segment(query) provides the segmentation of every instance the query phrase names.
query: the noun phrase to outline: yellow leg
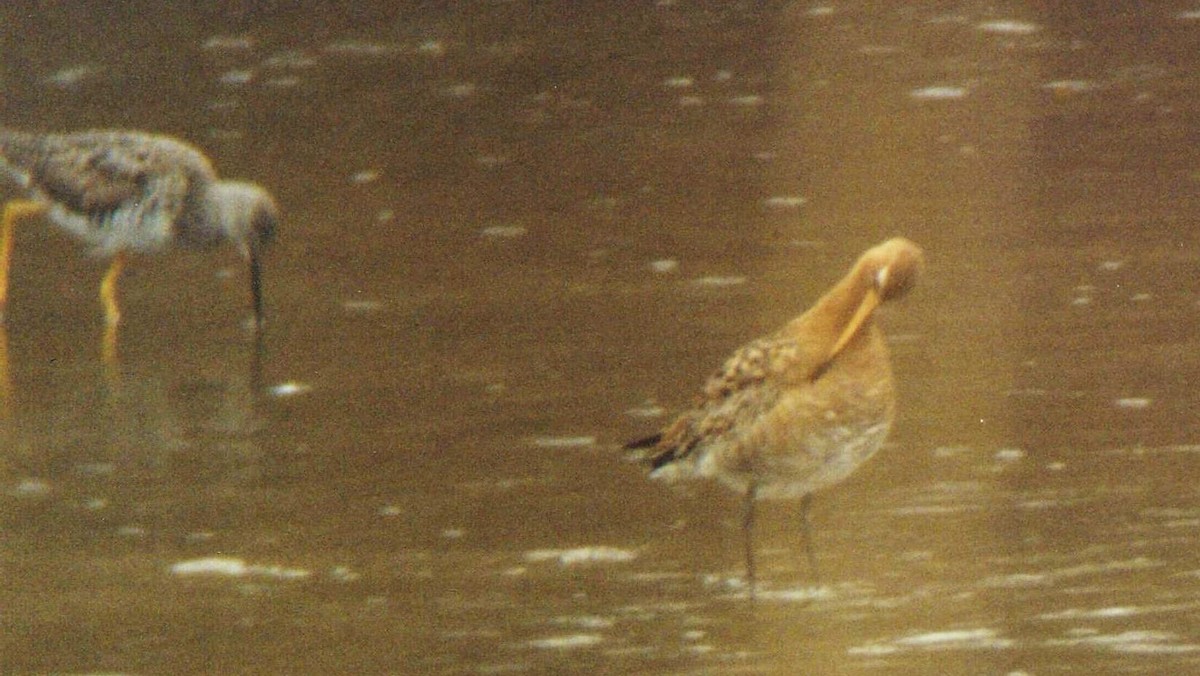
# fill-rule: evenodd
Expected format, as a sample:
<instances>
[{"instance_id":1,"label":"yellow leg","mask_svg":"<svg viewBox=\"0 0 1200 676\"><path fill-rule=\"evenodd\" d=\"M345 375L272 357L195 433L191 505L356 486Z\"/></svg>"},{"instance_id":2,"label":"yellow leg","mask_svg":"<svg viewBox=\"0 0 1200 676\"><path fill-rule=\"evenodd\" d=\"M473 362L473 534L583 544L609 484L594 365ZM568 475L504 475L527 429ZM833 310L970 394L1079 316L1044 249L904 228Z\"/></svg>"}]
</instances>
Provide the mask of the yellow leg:
<instances>
[{"instance_id":1,"label":"yellow leg","mask_svg":"<svg viewBox=\"0 0 1200 676\"><path fill-rule=\"evenodd\" d=\"M125 264L125 258L123 252L118 252L113 258L100 286L100 297L104 309L106 324L110 327L116 327L120 322L120 311L116 293L117 282Z\"/></svg>"},{"instance_id":2,"label":"yellow leg","mask_svg":"<svg viewBox=\"0 0 1200 676\"><path fill-rule=\"evenodd\" d=\"M0 321L3 321L4 313L7 303L9 270L13 241L13 232L16 220L28 216L40 214L44 209L42 205L31 200L19 199L5 203L3 213L0 217Z\"/></svg>"},{"instance_id":3,"label":"yellow leg","mask_svg":"<svg viewBox=\"0 0 1200 676\"><path fill-rule=\"evenodd\" d=\"M103 360L107 368L112 369L117 365L117 341L118 327L121 315L117 297L117 283L125 265L125 257L123 252L118 252L113 258L100 286L100 296L104 311L106 325L104 331L101 348Z\"/></svg>"}]
</instances>

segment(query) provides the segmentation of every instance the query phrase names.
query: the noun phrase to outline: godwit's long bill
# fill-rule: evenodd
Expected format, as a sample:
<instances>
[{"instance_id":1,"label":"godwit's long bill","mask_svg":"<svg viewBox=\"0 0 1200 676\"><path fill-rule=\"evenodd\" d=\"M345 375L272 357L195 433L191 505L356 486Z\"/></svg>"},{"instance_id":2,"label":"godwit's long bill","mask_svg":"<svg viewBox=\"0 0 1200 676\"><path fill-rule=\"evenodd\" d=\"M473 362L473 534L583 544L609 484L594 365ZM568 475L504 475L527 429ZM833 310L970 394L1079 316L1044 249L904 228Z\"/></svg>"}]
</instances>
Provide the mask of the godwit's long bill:
<instances>
[{"instance_id":1,"label":"godwit's long bill","mask_svg":"<svg viewBox=\"0 0 1200 676\"><path fill-rule=\"evenodd\" d=\"M905 238L893 238L864 252L846 276L804 313L773 334L752 341L737 350L707 382L694 406L659 433L626 446L652 465L651 477L671 481L703 477L716 478L745 495L744 527L747 580L753 594L755 575L752 531L756 498L801 498L805 547L815 579L819 579L808 526L808 512L813 492L843 480L880 448L895 418L895 396L888 348L875 320L875 309L882 303L902 297L914 287L923 267L923 251Z\"/></svg>"},{"instance_id":2,"label":"godwit's long bill","mask_svg":"<svg viewBox=\"0 0 1200 676\"><path fill-rule=\"evenodd\" d=\"M128 252L154 253L175 245L206 247L227 241L236 245L249 260L252 300L256 328L262 326L263 312L260 257L262 248L272 239L280 212L268 191L253 183L219 180L210 160L195 147L171 137L134 131L90 131L61 134L37 134L0 129L0 167L27 189L31 199L6 203L0 230L0 317L5 309L14 220L23 216L42 213L51 221L90 245L95 253L112 259L99 289L108 325L113 328L121 321L115 286Z\"/></svg>"}]
</instances>

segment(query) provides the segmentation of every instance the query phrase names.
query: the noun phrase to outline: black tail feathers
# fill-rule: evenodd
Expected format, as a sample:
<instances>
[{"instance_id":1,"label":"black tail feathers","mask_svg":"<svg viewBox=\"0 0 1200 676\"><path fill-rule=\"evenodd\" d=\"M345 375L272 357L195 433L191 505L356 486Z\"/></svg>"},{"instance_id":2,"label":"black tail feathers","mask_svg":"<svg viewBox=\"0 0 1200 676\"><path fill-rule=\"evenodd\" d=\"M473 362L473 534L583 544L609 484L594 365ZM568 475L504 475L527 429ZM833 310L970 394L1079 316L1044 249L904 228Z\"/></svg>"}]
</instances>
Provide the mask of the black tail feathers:
<instances>
[{"instance_id":1,"label":"black tail feathers","mask_svg":"<svg viewBox=\"0 0 1200 676\"><path fill-rule=\"evenodd\" d=\"M652 448L658 445L662 438L662 432L634 440L624 445L623 449L628 451L643 449Z\"/></svg>"}]
</instances>

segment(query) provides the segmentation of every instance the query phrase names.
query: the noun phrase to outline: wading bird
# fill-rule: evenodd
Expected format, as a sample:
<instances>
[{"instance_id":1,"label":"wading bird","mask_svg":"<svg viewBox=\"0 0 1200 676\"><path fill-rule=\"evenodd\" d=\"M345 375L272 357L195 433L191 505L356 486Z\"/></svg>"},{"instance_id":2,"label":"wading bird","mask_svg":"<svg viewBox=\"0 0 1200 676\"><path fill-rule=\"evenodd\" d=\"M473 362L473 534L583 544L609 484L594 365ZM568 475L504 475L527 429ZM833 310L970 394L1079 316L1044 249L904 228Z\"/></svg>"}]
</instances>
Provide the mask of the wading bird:
<instances>
[{"instance_id":1,"label":"wading bird","mask_svg":"<svg viewBox=\"0 0 1200 676\"><path fill-rule=\"evenodd\" d=\"M873 319L878 305L902 297L914 287L923 267L923 251L905 238L893 238L864 252L846 276L804 313L773 334L752 341L737 350L706 383L694 408L688 409L658 434L628 444L626 448L652 465L651 477L669 481L712 477L744 494L743 526L748 585L754 593L755 570L752 531L757 498L800 498L805 548L814 577L819 580L807 519L813 492L843 480L881 448L894 419L895 397L889 353L882 333Z\"/></svg>"},{"instance_id":2,"label":"wading bird","mask_svg":"<svg viewBox=\"0 0 1200 676\"><path fill-rule=\"evenodd\" d=\"M262 248L272 239L279 213L275 201L265 189L253 183L219 180L209 159L195 147L171 137L134 131L91 131L57 134L39 134L0 129L0 167L29 192L30 199L6 203L0 223L0 318L6 306L14 221L25 216L43 214L52 222L90 245L96 254L112 258L99 289L107 325L114 327L121 321L116 286L128 252L154 253L172 246L203 247L231 241L249 260L252 301L256 328L261 327L263 316L260 257Z\"/></svg>"}]
</instances>

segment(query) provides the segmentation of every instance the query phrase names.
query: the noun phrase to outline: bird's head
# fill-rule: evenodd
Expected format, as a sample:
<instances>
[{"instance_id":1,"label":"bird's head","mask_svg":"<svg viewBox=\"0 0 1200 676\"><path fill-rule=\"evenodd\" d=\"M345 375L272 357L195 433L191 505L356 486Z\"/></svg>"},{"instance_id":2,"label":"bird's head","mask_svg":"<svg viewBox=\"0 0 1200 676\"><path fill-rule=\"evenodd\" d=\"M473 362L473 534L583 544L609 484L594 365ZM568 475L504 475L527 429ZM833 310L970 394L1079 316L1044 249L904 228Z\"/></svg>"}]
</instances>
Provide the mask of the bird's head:
<instances>
[{"instance_id":1,"label":"bird's head","mask_svg":"<svg viewBox=\"0 0 1200 676\"><path fill-rule=\"evenodd\" d=\"M223 236L241 247L246 254L259 250L273 241L279 220L279 208L269 192L260 186L252 183L233 181L223 181L214 184L209 191L209 208L218 212L217 222L224 231Z\"/></svg>"},{"instance_id":2,"label":"bird's head","mask_svg":"<svg viewBox=\"0 0 1200 676\"><path fill-rule=\"evenodd\" d=\"M906 238L896 237L876 246L864 253L860 260L863 271L869 274L875 291L882 302L901 298L914 288L924 266L924 255L920 247Z\"/></svg>"},{"instance_id":3,"label":"bird's head","mask_svg":"<svg viewBox=\"0 0 1200 676\"><path fill-rule=\"evenodd\" d=\"M914 288L924 266L924 255L919 246L907 239L898 237L886 241L868 250L860 257L847 281L860 291L854 296L855 304L847 315L848 319L842 327L826 359L826 364L837 357L868 321L877 307L882 303L902 297Z\"/></svg>"}]
</instances>

